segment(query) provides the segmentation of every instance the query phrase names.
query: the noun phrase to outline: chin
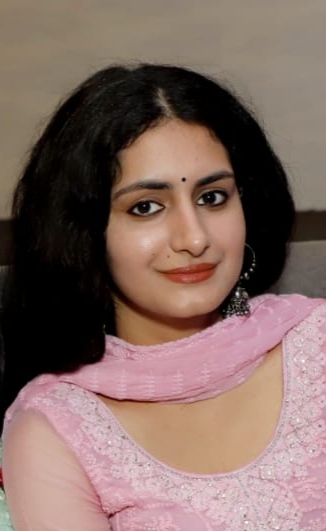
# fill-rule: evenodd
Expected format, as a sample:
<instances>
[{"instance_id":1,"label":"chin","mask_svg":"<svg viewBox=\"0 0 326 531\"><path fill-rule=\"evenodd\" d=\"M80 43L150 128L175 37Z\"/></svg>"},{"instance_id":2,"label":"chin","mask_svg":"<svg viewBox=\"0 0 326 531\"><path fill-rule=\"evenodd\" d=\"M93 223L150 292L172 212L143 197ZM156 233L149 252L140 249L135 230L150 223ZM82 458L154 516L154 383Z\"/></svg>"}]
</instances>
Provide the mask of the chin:
<instances>
[{"instance_id":1,"label":"chin","mask_svg":"<svg viewBox=\"0 0 326 531\"><path fill-rule=\"evenodd\" d=\"M174 307L174 308L170 315L171 318L189 320L197 319L201 319L205 317L209 317L212 314L218 312L219 304L213 303L215 304L208 305L207 302L204 304L197 304L199 305L190 304L185 307Z\"/></svg>"}]
</instances>

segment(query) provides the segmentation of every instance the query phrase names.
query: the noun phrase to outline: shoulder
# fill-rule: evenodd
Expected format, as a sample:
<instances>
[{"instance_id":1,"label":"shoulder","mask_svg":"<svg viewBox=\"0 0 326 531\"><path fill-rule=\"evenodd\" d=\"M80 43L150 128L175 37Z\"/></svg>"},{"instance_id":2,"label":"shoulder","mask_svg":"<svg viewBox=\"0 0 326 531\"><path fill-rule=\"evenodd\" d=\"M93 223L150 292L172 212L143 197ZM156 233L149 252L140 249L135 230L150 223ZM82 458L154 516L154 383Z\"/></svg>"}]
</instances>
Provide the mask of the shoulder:
<instances>
[{"instance_id":1,"label":"shoulder","mask_svg":"<svg viewBox=\"0 0 326 531\"><path fill-rule=\"evenodd\" d=\"M295 306L300 305L311 306L309 307L313 308L320 305L326 304L326 298L322 297L309 297L300 293L265 293L256 296L251 299L251 305L254 307L263 305L266 306L277 306L278 304L291 305Z\"/></svg>"},{"instance_id":2,"label":"shoulder","mask_svg":"<svg viewBox=\"0 0 326 531\"><path fill-rule=\"evenodd\" d=\"M267 296L267 303L273 305L277 308L282 306L291 308L291 313L295 313L295 322L286 335L293 333L297 336L313 338L315 333L315 337L320 343L322 336L326 341L326 299L322 298L311 298L297 294L293 294L289 295L275 295Z\"/></svg>"},{"instance_id":3,"label":"shoulder","mask_svg":"<svg viewBox=\"0 0 326 531\"><path fill-rule=\"evenodd\" d=\"M319 330L320 333L326 335L326 299L305 299L312 302L312 306L309 310L307 314L296 326L296 331L304 333L304 331L315 329L315 330Z\"/></svg>"},{"instance_id":4,"label":"shoulder","mask_svg":"<svg viewBox=\"0 0 326 531\"><path fill-rule=\"evenodd\" d=\"M56 431L66 436L74 430L80 425L83 413L94 397L94 394L70 383L60 381L58 377L54 375L44 375L34 379L30 382L22 389L13 403L7 411L5 417L4 432L14 419L22 413L30 411L41 414L54 427Z\"/></svg>"},{"instance_id":5,"label":"shoulder","mask_svg":"<svg viewBox=\"0 0 326 531\"><path fill-rule=\"evenodd\" d=\"M251 299L251 308L253 314L257 313L263 315L264 311L271 315L277 316L277 320L283 320L285 318L298 322L306 318L318 308L319 308L319 312L323 313L326 305L326 298L312 298L299 294L277 294L267 293L255 297Z\"/></svg>"},{"instance_id":6,"label":"shoulder","mask_svg":"<svg viewBox=\"0 0 326 531\"><path fill-rule=\"evenodd\" d=\"M287 333L284 339L284 343L287 351L293 361L299 368L301 372L307 375L309 373L313 380L319 376L326 373L326 300L319 300L320 304L315 305L315 307Z\"/></svg>"},{"instance_id":7,"label":"shoulder","mask_svg":"<svg viewBox=\"0 0 326 531\"><path fill-rule=\"evenodd\" d=\"M11 422L7 424L4 430L3 437L4 461L7 454L18 456L30 464L33 456L38 458L45 453L49 456L52 443L55 439L55 447L60 446L64 446L62 440L55 431L46 417L39 412L31 409L20 410L12 417Z\"/></svg>"},{"instance_id":8,"label":"shoulder","mask_svg":"<svg viewBox=\"0 0 326 531\"><path fill-rule=\"evenodd\" d=\"M10 422L17 412L22 410L33 409L38 410L42 408L42 404L48 404L48 405L56 403L60 401L60 395L66 392L65 388L66 384L60 382L56 376L47 374L36 377L23 387L12 404L7 411L5 421L6 423Z\"/></svg>"},{"instance_id":9,"label":"shoulder","mask_svg":"<svg viewBox=\"0 0 326 531\"><path fill-rule=\"evenodd\" d=\"M51 445L49 441L53 442L53 448L66 448L76 456L78 461L84 466L84 454L94 454L91 438L88 431L84 427L86 420L96 427L101 423L99 417L96 413L96 406L99 401L94 394L75 385L40 377L32 381L23 389L7 412L3 433L4 446L11 447L18 446L17 453L28 453L27 448L35 447L35 441L43 441L41 446L48 449ZM47 457L52 457L46 452Z\"/></svg>"}]
</instances>

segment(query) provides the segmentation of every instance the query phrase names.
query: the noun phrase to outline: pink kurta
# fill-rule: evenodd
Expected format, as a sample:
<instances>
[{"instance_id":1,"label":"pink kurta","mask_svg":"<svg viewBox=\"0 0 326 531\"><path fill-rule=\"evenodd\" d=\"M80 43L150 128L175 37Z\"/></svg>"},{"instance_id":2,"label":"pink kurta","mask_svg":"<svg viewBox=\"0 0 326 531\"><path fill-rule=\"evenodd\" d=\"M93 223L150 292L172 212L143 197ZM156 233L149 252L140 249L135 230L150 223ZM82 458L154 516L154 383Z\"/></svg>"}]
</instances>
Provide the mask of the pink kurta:
<instances>
[{"instance_id":1,"label":"pink kurta","mask_svg":"<svg viewBox=\"0 0 326 531\"><path fill-rule=\"evenodd\" d=\"M4 438L4 477L9 506L16 531L255 531L267 530L298 531L326 531L326 303L320 302L283 335L284 397L282 411L273 437L267 448L250 464L231 473L207 475L190 474L175 470L154 458L136 444L95 392L54 376L38 378L26 386L9 411ZM275 300L266 296L260 303L273 309ZM265 328L265 335L274 332ZM196 334L195 343L202 336ZM166 388L174 383L167 381Z\"/></svg>"}]
</instances>

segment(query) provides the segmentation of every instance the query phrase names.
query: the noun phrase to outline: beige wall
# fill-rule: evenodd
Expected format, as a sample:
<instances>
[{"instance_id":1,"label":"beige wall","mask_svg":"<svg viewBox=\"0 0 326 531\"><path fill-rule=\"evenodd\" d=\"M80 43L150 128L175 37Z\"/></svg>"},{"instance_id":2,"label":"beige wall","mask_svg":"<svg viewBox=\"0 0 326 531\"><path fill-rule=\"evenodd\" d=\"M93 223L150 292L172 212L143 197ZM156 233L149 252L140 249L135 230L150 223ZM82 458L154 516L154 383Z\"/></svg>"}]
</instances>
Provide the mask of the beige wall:
<instances>
[{"instance_id":1,"label":"beige wall","mask_svg":"<svg viewBox=\"0 0 326 531\"><path fill-rule=\"evenodd\" d=\"M326 209L326 145L325 136L326 108L325 104L326 82L325 54L326 50L326 0L49 0L3 0L0 4L0 154L1 165L0 186L0 217L9 217L11 192L28 148L61 96L71 87L99 67L111 62L126 60L149 60L171 62L188 65L229 80L245 98L254 102L254 108L263 119L272 139L289 171L299 209Z\"/></svg>"}]
</instances>

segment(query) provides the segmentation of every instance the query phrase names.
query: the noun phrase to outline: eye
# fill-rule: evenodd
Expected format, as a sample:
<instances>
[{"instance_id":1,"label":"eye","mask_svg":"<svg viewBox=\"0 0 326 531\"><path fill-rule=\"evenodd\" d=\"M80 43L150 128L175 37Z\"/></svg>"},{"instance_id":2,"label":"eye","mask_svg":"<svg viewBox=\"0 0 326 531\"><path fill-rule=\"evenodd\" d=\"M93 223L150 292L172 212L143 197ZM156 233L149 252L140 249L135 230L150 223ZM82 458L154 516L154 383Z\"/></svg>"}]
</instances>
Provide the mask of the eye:
<instances>
[{"instance_id":1,"label":"eye","mask_svg":"<svg viewBox=\"0 0 326 531\"><path fill-rule=\"evenodd\" d=\"M216 206L224 203L227 199L227 193L223 191L213 190L212 191L208 191L203 193L199 198L197 202L198 205L211 206Z\"/></svg>"},{"instance_id":2,"label":"eye","mask_svg":"<svg viewBox=\"0 0 326 531\"><path fill-rule=\"evenodd\" d=\"M163 209L164 207L153 201L142 201L140 202L139 202L131 208L128 212L133 215L143 217L147 217L155 214Z\"/></svg>"}]
</instances>

